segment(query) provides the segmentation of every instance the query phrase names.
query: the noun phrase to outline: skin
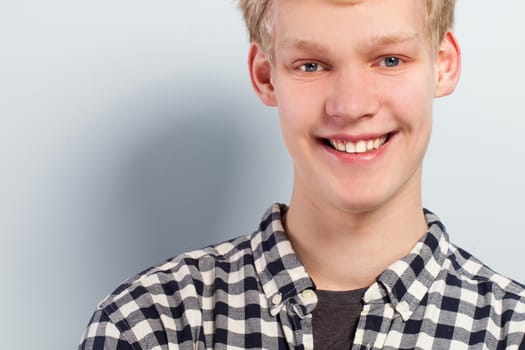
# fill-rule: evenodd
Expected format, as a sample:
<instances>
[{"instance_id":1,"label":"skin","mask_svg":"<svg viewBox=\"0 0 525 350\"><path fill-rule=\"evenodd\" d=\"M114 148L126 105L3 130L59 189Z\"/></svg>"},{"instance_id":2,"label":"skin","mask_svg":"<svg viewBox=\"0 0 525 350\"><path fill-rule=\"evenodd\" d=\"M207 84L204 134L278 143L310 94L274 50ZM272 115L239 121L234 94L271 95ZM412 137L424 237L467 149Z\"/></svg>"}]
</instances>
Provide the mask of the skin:
<instances>
[{"instance_id":1,"label":"skin","mask_svg":"<svg viewBox=\"0 0 525 350\"><path fill-rule=\"evenodd\" d=\"M438 48L432 46L424 33L424 8L420 0L367 0L352 4L318 0L280 0L275 3L274 49L271 63L257 42L251 44L249 57L250 75L256 92L265 104L278 107L283 138L294 162L294 183L290 207L285 219L286 231L297 254L319 289L332 290L350 290L369 286L384 269L407 254L426 231L421 200L422 161L432 132L432 99L450 94L456 86L460 72L460 50L453 33L448 31ZM377 150L358 155L335 151L326 140L354 141L375 139L382 136L388 137L388 141Z\"/></svg>"}]
</instances>

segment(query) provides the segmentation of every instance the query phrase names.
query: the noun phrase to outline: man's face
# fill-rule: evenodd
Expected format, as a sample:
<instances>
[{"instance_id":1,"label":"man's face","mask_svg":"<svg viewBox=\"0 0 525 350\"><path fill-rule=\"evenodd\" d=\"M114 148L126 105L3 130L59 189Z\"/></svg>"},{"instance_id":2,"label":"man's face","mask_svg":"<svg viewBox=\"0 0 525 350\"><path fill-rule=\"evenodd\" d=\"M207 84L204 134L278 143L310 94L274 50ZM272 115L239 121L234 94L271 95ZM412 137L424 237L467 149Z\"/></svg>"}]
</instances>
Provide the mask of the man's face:
<instances>
[{"instance_id":1,"label":"man's face","mask_svg":"<svg viewBox=\"0 0 525 350\"><path fill-rule=\"evenodd\" d=\"M270 103L278 106L283 137L294 162L294 192L320 205L327 204L354 213L377 209L388 204L419 199L422 161L430 137L432 121L432 100L436 96L439 77L437 60L424 33L424 3L419 0L365 0L352 5L318 0L274 0L275 16L273 61L270 73L273 99Z\"/></svg>"}]
</instances>

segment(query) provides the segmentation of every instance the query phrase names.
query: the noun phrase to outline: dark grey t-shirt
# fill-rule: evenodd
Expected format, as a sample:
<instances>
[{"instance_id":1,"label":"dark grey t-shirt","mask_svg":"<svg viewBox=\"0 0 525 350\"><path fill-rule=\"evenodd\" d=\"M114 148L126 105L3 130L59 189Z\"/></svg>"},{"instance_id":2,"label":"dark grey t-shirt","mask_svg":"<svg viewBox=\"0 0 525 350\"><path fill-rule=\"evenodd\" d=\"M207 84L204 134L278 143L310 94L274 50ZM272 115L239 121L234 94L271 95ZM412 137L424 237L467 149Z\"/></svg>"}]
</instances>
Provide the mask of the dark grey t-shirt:
<instances>
[{"instance_id":1,"label":"dark grey t-shirt","mask_svg":"<svg viewBox=\"0 0 525 350\"><path fill-rule=\"evenodd\" d=\"M313 325L314 349L346 350L351 349L360 314L363 306L361 300L366 288L348 291L329 291L317 290L318 303L313 312Z\"/></svg>"}]
</instances>

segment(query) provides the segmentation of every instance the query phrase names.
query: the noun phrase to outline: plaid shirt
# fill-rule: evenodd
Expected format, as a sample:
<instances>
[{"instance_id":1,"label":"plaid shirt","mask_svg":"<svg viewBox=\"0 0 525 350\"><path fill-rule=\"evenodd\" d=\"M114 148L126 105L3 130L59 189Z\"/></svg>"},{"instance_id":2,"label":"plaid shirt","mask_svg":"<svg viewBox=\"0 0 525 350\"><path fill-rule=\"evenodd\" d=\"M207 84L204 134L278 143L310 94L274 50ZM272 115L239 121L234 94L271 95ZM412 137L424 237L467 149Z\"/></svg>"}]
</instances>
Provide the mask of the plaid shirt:
<instances>
[{"instance_id":1,"label":"plaid shirt","mask_svg":"<svg viewBox=\"0 0 525 350\"><path fill-rule=\"evenodd\" d=\"M258 230L253 234L179 256L140 274L122 285L99 305L85 332L79 349L313 349L312 314L317 302L314 284L295 254L284 232L281 219L286 207L275 204L265 214ZM491 270L469 254L451 244L443 226L434 214L424 211L429 230L408 255L385 270L363 296L363 307L355 337L353 349L525 349L525 288Z\"/></svg>"}]
</instances>

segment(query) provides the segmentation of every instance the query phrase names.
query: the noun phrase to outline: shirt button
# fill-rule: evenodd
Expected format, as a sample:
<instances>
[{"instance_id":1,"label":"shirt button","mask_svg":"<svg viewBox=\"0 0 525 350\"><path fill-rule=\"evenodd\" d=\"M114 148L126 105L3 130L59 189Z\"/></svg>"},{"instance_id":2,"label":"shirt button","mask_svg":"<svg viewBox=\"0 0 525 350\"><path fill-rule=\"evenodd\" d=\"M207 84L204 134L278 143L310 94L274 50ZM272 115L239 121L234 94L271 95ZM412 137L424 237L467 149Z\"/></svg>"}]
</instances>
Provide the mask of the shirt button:
<instances>
[{"instance_id":1,"label":"shirt button","mask_svg":"<svg viewBox=\"0 0 525 350\"><path fill-rule=\"evenodd\" d=\"M282 295L279 293L275 295L272 298L272 303L275 305L277 305L281 303L282 299Z\"/></svg>"},{"instance_id":2,"label":"shirt button","mask_svg":"<svg viewBox=\"0 0 525 350\"><path fill-rule=\"evenodd\" d=\"M310 289L306 289L301 293L301 297L305 300L307 301L311 301L315 299L316 297L316 295L314 291Z\"/></svg>"},{"instance_id":3,"label":"shirt button","mask_svg":"<svg viewBox=\"0 0 525 350\"><path fill-rule=\"evenodd\" d=\"M397 310L402 317L405 321L408 316L410 312L410 308L408 304L404 302L402 302L397 306Z\"/></svg>"}]
</instances>

